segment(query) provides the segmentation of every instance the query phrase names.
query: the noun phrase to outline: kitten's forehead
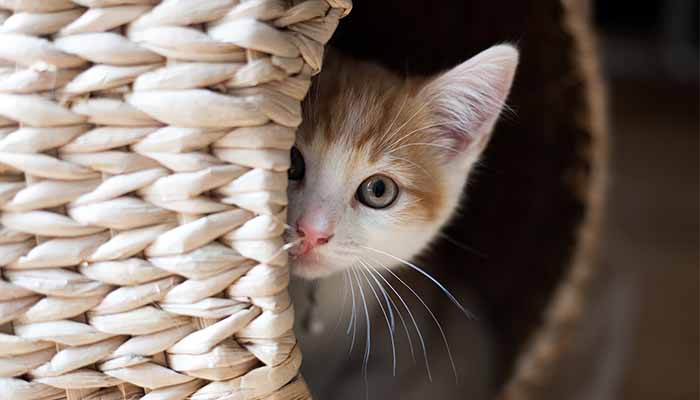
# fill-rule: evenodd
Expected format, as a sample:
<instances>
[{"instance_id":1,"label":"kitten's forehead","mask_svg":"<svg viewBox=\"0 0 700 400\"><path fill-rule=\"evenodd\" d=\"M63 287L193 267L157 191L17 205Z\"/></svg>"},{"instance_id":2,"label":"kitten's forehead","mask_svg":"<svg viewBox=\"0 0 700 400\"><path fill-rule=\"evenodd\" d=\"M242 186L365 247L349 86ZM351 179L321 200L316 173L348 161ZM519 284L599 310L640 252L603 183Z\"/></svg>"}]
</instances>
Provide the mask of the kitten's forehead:
<instances>
[{"instance_id":1,"label":"kitten's forehead","mask_svg":"<svg viewBox=\"0 0 700 400\"><path fill-rule=\"evenodd\" d=\"M419 86L416 81L405 81L377 66L351 60L346 61L352 65L335 70L332 65L323 72L322 79L318 79L304 105L307 114L299 136L304 143L320 143L324 146L321 150L341 145L350 146L349 150L366 153L371 161L377 161L406 129L412 129L418 124L423 124L427 113L419 112L420 105L415 98Z\"/></svg>"},{"instance_id":2,"label":"kitten's forehead","mask_svg":"<svg viewBox=\"0 0 700 400\"><path fill-rule=\"evenodd\" d=\"M357 176L363 174L368 168L370 162L368 153L361 148L355 147L351 141L333 141L329 142L323 139L318 139L303 145L302 148L306 160L309 165L308 171L310 178L326 190L332 190L339 189L335 186L346 185L357 180Z\"/></svg>"}]
</instances>

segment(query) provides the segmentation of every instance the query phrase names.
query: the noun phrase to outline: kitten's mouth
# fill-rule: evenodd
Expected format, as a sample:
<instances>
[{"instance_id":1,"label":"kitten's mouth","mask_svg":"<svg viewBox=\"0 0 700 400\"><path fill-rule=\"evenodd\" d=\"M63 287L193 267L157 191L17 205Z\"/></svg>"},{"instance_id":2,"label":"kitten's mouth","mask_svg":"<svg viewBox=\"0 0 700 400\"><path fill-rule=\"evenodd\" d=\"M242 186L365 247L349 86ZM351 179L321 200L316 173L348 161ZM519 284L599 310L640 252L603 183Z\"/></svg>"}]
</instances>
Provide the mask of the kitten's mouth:
<instances>
[{"instance_id":1,"label":"kitten's mouth","mask_svg":"<svg viewBox=\"0 0 700 400\"><path fill-rule=\"evenodd\" d=\"M316 250L313 250L309 252L303 253L301 247L302 239L288 236L285 238L289 244L289 264L291 272L295 275L307 279L315 279L329 275L331 271L325 264L321 262L320 256Z\"/></svg>"},{"instance_id":2,"label":"kitten's mouth","mask_svg":"<svg viewBox=\"0 0 700 400\"><path fill-rule=\"evenodd\" d=\"M308 279L316 279L326 277L339 270L338 266L330 260L324 250L320 248L316 248L305 251L300 245L302 241L299 237L287 236L285 238L288 243L289 261L289 266L293 275Z\"/></svg>"}]
</instances>

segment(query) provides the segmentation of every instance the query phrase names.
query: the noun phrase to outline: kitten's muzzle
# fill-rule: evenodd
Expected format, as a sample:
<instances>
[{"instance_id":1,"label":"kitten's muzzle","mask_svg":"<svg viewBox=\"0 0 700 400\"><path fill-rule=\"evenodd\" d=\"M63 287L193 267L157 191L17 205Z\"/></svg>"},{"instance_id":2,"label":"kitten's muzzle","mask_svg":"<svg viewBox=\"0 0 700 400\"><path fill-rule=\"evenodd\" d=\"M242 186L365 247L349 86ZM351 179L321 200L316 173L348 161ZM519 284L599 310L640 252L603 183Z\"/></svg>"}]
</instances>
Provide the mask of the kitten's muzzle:
<instances>
[{"instance_id":1,"label":"kitten's muzzle","mask_svg":"<svg viewBox=\"0 0 700 400\"><path fill-rule=\"evenodd\" d=\"M314 224L312 219L302 217L297 222L296 227L297 233L302 240L301 246L297 247L296 256L305 255L315 248L329 242L334 235L332 229L332 227L327 224Z\"/></svg>"}]
</instances>

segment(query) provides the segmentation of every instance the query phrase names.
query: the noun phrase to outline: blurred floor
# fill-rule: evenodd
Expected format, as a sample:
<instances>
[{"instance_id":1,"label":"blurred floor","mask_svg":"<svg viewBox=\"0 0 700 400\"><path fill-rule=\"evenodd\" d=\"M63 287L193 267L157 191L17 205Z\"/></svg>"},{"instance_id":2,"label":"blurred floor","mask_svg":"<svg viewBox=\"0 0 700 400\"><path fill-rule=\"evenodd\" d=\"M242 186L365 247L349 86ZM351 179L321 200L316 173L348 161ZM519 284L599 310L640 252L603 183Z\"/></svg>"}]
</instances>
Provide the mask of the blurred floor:
<instances>
[{"instance_id":1,"label":"blurred floor","mask_svg":"<svg viewBox=\"0 0 700 400\"><path fill-rule=\"evenodd\" d=\"M609 186L609 205L606 218L603 251L604 262L616 277L618 290L631 290L636 293L638 305L635 315L630 315L631 335L625 344L629 350L625 364L621 392L622 399L646 399L685 400L698 399L698 185L698 84L682 85L662 83L614 81L611 88L610 113L612 122L611 175Z\"/></svg>"}]
</instances>

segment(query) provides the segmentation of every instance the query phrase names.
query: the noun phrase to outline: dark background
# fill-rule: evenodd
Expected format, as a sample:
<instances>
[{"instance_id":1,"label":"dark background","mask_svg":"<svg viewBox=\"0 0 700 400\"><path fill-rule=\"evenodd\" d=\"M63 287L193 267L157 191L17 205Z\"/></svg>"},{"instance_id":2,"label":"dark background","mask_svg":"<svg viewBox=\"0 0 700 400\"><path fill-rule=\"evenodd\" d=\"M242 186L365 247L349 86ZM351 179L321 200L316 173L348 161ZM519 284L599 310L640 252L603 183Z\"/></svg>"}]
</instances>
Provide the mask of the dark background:
<instances>
[{"instance_id":1,"label":"dark background","mask_svg":"<svg viewBox=\"0 0 700 400\"><path fill-rule=\"evenodd\" d=\"M698 0L658 1L620 1L598 0L595 5L595 21L600 37L604 70L609 83L611 128L611 174L603 253L604 260L615 274L618 290L628 290L635 300L630 339L626 339L627 355L621 385L621 399L698 399L698 108Z\"/></svg>"}]
</instances>

